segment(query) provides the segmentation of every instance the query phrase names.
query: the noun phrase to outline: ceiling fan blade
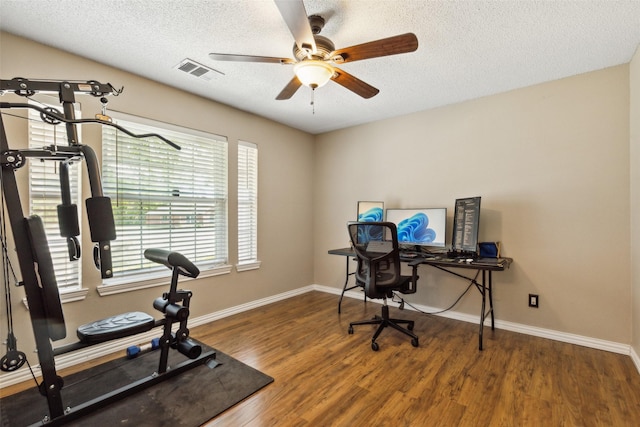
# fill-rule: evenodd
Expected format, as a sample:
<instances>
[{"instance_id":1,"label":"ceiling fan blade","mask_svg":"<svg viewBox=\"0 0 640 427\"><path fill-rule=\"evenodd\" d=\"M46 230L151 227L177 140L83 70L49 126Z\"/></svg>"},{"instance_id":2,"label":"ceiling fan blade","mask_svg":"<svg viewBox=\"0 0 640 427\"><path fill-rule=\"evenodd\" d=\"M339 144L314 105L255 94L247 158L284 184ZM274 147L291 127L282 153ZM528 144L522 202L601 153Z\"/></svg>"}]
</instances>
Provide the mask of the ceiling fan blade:
<instances>
[{"instance_id":1,"label":"ceiling fan blade","mask_svg":"<svg viewBox=\"0 0 640 427\"><path fill-rule=\"evenodd\" d=\"M398 54L412 52L418 49L418 40L414 33L408 33L399 35L337 50L331 53L330 57L337 63L351 62L361 60Z\"/></svg>"},{"instance_id":2,"label":"ceiling fan blade","mask_svg":"<svg viewBox=\"0 0 640 427\"><path fill-rule=\"evenodd\" d=\"M362 97L367 99L373 97L379 93L379 89L372 86L344 71L335 67L334 68L335 72L332 80Z\"/></svg>"},{"instance_id":3,"label":"ceiling fan blade","mask_svg":"<svg viewBox=\"0 0 640 427\"><path fill-rule=\"evenodd\" d=\"M317 48L305 8L302 0L274 0L284 20L291 32L299 49L311 53L316 53Z\"/></svg>"},{"instance_id":4,"label":"ceiling fan blade","mask_svg":"<svg viewBox=\"0 0 640 427\"><path fill-rule=\"evenodd\" d=\"M220 61L247 62L277 63L282 64L294 64L296 61L290 58L284 58L270 57L247 55L227 54L213 53L209 54L210 59Z\"/></svg>"},{"instance_id":5,"label":"ceiling fan blade","mask_svg":"<svg viewBox=\"0 0 640 427\"><path fill-rule=\"evenodd\" d=\"M283 100L290 99L295 93L302 85L302 84L295 75L293 78L285 87L276 98L276 100Z\"/></svg>"}]
</instances>

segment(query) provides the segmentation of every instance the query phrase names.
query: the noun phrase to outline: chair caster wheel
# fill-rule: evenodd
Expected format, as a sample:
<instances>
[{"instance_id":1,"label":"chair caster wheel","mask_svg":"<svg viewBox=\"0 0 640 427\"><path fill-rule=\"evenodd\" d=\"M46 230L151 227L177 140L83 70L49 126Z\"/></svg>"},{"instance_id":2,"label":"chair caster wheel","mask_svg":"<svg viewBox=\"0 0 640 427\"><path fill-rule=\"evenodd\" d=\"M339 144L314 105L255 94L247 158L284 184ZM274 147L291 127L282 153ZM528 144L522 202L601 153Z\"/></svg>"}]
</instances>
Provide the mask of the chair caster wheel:
<instances>
[{"instance_id":1,"label":"chair caster wheel","mask_svg":"<svg viewBox=\"0 0 640 427\"><path fill-rule=\"evenodd\" d=\"M373 351L377 351L379 350L379 346L376 342L372 342L371 347Z\"/></svg>"},{"instance_id":2,"label":"chair caster wheel","mask_svg":"<svg viewBox=\"0 0 640 427\"><path fill-rule=\"evenodd\" d=\"M352 326L349 326L348 331L349 334L353 334L354 332L354 330Z\"/></svg>"},{"instance_id":3,"label":"chair caster wheel","mask_svg":"<svg viewBox=\"0 0 640 427\"><path fill-rule=\"evenodd\" d=\"M417 347L419 346L419 342L417 338L412 338L411 343L413 347Z\"/></svg>"},{"instance_id":4,"label":"chair caster wheel","mask_svg":"<svg viewBox=\"0 0 640 427\"><path fill-rule=\"evenodd\" d=\"M407 328L410 332L411 331L414 329L414 323L409 323L407 324Z\"/></svg>"}]
</instances>

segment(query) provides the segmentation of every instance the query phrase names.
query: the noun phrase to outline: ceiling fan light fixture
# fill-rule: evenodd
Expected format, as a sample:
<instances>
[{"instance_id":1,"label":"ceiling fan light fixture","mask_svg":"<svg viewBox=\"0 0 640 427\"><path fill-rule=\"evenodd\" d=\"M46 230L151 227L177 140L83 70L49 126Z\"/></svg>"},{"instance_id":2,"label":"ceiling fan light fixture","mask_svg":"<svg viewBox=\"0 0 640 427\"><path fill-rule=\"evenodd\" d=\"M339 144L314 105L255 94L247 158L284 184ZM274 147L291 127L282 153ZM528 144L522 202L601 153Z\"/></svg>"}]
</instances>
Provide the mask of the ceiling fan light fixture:
<instances>
[{"instance_id":1,"label":"ceiling fan light fixture","mask_svg":"<svg viewBox=\"0 0 640 427\"><path fill-rule=\"evenodd\" d=\"M334 73L334 69L330 65L323 61L319 60L305 60L294 64L294 71L295 74L302 84L315 89L323 86L330 80Z\"/></svg>"}]
</instances>

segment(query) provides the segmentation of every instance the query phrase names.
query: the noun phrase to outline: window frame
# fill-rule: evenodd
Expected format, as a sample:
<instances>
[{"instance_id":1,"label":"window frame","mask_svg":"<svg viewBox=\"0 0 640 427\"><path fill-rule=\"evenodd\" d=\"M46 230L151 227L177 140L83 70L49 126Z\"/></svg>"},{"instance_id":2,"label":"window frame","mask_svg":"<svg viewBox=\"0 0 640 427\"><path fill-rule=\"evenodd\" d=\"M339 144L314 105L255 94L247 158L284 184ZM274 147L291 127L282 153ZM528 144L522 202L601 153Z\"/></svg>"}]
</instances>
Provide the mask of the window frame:
<instances>
[{"instance_id":1,"label":"window frame","mask_svg":"<svg viewBox=\"0 0 640 427\"><path fill-rule=\"evenodd\" d=\"M201 199L216 204L215 224L223 224L223 236L214 233L215 245L220 251L218 261L208 262L196 259L178 249L171 249L171 244L151 246L140 245L141 251L150 247L158 247L177 251L182 253L194 262L201 270L200 277L204 277L229 273L231 269L229 262L228 179L229 145L226 137L211 133L118 112L109 112L115 123L121 123L123 127L136 132L136 127L151 127L152 131L170 139L178 133L180 138L196 141L204 147L205 142L215 144L217 167L213 173L217 184L215 202L211 202L215 197ZM107 295L155 286L166 285L166 277L171 274L167 267L152 265L143 267L137 271L115 274L113 278L105 279L98 289L99 295ZM121 195L113 186L114 175L119 167L123 167L121 162L113 161L109 163L109 152L117 148L109 135L111 131L105 127L102 131L102 166L103 184L105 196L111 197L116 219L116 234L119 235L116 207ZM148 138L150 146L155 150L173 149L157 138ZM196 210L198 204L197 196L185 196ZM153 162L156 154L149 154L148 158L135 160ZM177 159L187 151L183 149L175 153ZM173 231L174 227L173 218L167 228ZM200 160L196 152L192 158L195 163ZM195 224L187 227L192 228L195 234ZM189 183L195 188L195 180ZM117 245L117 238L111 245ZM173 205L175 201L171 200L168 204ZM144 232L140 230L140 236L144 236ZM114 261L114 271L116 266Z\"/></svg>"},{"instance_id":2,"label":"window frame","mask_svg":"<svg viewBox=\"0 0 640 427\"><path fill-rule=\"evenodd\" d=\"M259 268L261 264L258 257L258 185L259 153L257 144L240 140L238 144L237 167L238 165L237 180L237 259L236 270L240 272Z\"/></svg>"},{"instance_id":3,"label":"window frame","mask_svg":"<svg viewBox=\"0 0 640 427\"><path fill-rule=\"evenodd\" d=\"M80 299L85 296L88 290L82 287L83 277L82 259L70 261L65 237L60 236L60 232L57 214L57 206L62 204L58 161L40 161L36 158L31 158L28 163L28 177L29 215L37 215L42 218L47 240L53 263L58 289L62 300L66 302ZM61 123L54 125L44 122L41 118L40 113L32 109L28 109L27 121L28 145L30 149L40 149L51 146L68 146L66 127ZM69 163L69 181L71 201L78 209L78 223L82 224L82 201L82 160L77 160ZM39 106L43 106L61 111L61 107L54 97L43 96L38 98L29 99L29 103ZM74 106L74 113L77 119L81 119L81 106L77 102ZM81 142L82 131L81 127L77 126L78 137Z\"/></svg>"}]
</instances>

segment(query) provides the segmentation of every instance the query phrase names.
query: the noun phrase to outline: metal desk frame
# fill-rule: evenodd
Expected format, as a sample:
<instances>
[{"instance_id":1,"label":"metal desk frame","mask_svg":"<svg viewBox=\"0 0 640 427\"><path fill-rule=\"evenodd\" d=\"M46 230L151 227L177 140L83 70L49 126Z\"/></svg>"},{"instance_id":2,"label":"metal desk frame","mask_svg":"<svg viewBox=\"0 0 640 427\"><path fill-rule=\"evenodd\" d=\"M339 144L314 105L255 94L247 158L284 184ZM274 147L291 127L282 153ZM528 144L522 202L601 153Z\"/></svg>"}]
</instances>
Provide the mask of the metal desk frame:
<instances>
[{"instance_id":1,"label":"metal desk frame","mask_svg":"<svg viewBox=\"0 0 640 427\"><path fill-rule=\"evenodd\" d=\"M460 278L467 280L474 285L481 295L482 299L479 326L479 350L483 350L483 338L484 324L488 315L490 315L491 321L491 329L495 331L495 325L492 286L492 271L503 271L510 266L512 262L512 258L486 259L481 258L471 262L442 258L425 258L417 257L415 258L401 258L402 262L406 262L411 266L422 264L431 266ZM350 271L349 264L350 258L355 258L355 252L350 248L330 249L328 253L332 255L338 255L346 257L346 271L345 280L338 304L338 313L341 313L341 305L344 294L347 291L359 287L357 284L348 288L349 277L355 273ZM454 268L458 269L475 270L476 272L475 276L471 277L452 270ZM477 279L481 273L481 279L479 283Z\"/></svg>"}]
</instances>

